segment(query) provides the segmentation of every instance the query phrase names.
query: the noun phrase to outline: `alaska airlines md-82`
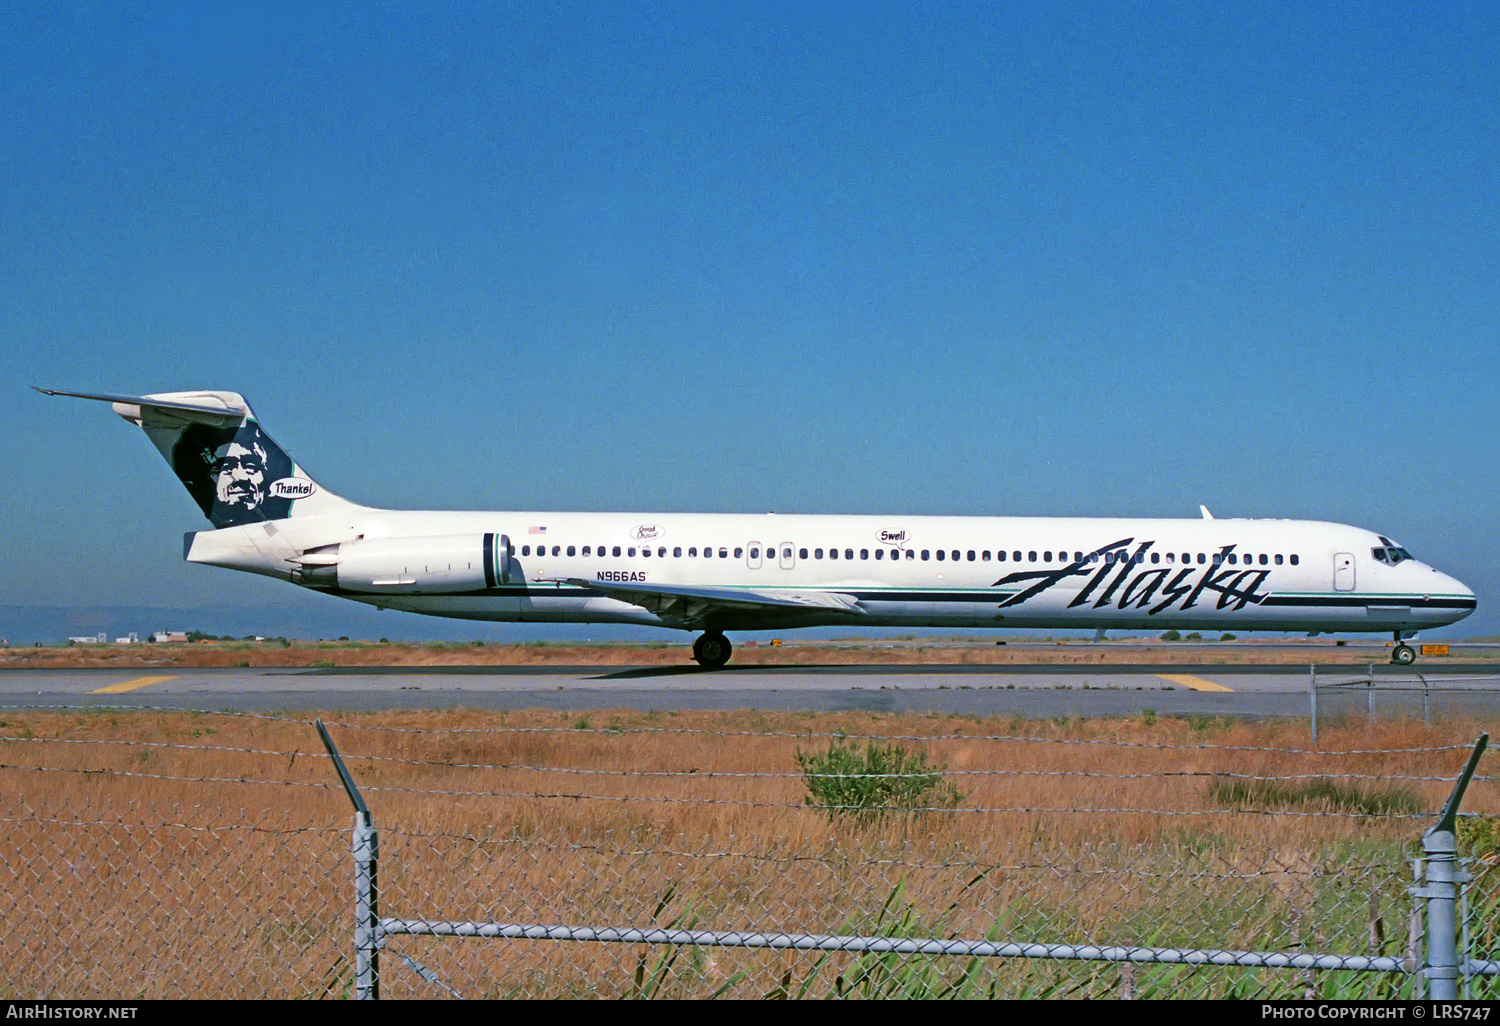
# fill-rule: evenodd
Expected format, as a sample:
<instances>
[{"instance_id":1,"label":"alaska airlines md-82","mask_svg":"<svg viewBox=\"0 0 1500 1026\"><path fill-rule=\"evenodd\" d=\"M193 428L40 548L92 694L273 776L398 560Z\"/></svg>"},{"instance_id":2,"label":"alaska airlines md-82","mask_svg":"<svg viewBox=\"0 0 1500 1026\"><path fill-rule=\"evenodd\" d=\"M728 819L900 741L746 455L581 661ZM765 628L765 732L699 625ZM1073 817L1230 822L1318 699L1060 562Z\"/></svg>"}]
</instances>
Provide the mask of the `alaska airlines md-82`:
<instances>
[{"instance_id":1,"label":"alaska airlines md-82","mask_svg":"<svg viewBox=\"0 0 1500 1026\"><path fill-rule=\"evenodd\" d=\"M1475 594L1458 580L1414 558L1399 543L1368 530L1326 522L1248 519L1178 519L552 512L392 511L354 504L318 486L263 430L243 397L233 392L199 391L130 396L38 390L48 394L106 401L122 417L144 429L214 528L185 535L185 560L260 574L381 608L472 620L636 624L699 632L692 654L702 666L721 667L733 651L725 632L821 626L1387 632L1395 639L1392 662L1410 664L1417 654L1405 641L1422 629L1455 623L1475 610Z\"/></svg>"}]
</instances>

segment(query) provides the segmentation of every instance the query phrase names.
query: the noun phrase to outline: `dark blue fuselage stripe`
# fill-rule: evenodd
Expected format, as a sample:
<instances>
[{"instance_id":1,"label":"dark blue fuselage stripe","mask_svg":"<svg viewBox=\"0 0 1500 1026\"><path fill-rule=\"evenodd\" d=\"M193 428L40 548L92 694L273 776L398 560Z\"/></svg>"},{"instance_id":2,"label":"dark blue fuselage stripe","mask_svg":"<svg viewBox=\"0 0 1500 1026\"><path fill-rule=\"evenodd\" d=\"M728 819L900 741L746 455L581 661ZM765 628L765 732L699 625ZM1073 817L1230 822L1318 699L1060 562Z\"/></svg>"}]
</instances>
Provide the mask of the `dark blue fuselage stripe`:
<instances>
[{"instance_id":1,"label":"dark blue fuselage stripe","mask_svg":"<svg viewBox=\"0 0 1500 1026\"><path fill-rule=\"evenodd\" d=\"M1407 599L1394 600L1388 597L1377 598L1314 596L1281 596L1271 595L1259 603L1264 606L1299 607L1365 607L1377 609L1417 608L1426 609L1474 609L1477 605L1477 600L1472 598L1441 598L1437 599L1414 597Z\"/></svg>"},{"instance_id":2,"label":"dark blue fuselage stripe","mask_svg":"<svg viewBox=\"0 0 1500 1026\"><path fill-rule=\"evenodd\" d=\"M1477 599L1458 598L1394 600L1388 597L1377 598L1318 596L1271 595L1262 600L1258 607L1337 608L1370 608L1377 612L1383 609L1471 609L1477 607ZM613 593L611 589L568 586L531 587L524 584L500 585L496 578L492 556L493 536L486 535L486 588L467 592L428 593L425 597L444 594L542 599L572 597L610 597ZM1002 601L1010 596L1008 592L946 591L874 591L852 590L845 593L861 601L886 602L913 602L985 604ZM335 588L321 589L336 594L361 594Z\"/></svg>"}]
</instances>

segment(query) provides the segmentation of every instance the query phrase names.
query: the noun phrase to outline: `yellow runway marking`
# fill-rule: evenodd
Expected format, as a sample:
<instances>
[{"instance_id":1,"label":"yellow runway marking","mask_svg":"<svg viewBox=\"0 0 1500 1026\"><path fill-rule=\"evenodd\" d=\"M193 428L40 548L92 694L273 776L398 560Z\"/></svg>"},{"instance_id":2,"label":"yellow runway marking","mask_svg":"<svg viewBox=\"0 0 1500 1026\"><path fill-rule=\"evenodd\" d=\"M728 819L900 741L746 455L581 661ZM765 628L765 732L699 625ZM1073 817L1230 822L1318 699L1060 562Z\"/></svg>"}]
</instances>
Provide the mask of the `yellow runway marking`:
<instances>
[{"instance_id":1,"label":"yellow runway marking","mask_svg":"<svg viewBox=\"0 0 1500 1026\"><path fill-rule=\"evenodd\" d=\"M1183 674L1157 674L1163 679L1196 691L1231 692L1231 689L1196 676Z\"/></svg>"},{"instance_id":2,"label":"yellow runway marking","mask_svg":"<svg viewBox=\"0 0 1500 1026\"><path fill-rule=\"evenodd\" d=\"M96 689L89 693L98 694L111 694L128 692L152 685L161 683L175 679L175 676L146 676Z\"/></svg>"}]
</instances>

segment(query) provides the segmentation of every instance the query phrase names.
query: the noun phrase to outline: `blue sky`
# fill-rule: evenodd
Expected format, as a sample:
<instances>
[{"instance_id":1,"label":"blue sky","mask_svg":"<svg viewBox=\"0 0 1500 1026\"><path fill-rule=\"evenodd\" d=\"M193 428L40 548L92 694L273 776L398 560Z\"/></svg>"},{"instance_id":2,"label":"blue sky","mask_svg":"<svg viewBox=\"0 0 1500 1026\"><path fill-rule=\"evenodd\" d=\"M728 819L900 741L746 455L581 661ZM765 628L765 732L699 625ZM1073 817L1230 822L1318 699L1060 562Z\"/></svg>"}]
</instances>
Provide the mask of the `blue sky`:
<instances>
[{"instance_id":1,"label":"blue sky","mask_svg":"<svg viewBox=\"0 0 1500 1026\"><path fill-rule=\"evenodd\" d=\"M367 504L423 507L1192 516L1204 502L1218 515L1329 519L1376 528L1477 588L1482 608L1459 632L1500 631L1495 382L1500 379L1500 204L1500 8L1462 2L1413 11L1366 4L588 4L489 5L115 4L14 5L0 12L1 231L0 534L8 563L0 604L277 603L276 584L180 563L180 532L206 526L151 446L102 407L36 396L26 385L123 392L225 387L246 394L269 431L327 487Z\"/></svg>"}]
</instances>

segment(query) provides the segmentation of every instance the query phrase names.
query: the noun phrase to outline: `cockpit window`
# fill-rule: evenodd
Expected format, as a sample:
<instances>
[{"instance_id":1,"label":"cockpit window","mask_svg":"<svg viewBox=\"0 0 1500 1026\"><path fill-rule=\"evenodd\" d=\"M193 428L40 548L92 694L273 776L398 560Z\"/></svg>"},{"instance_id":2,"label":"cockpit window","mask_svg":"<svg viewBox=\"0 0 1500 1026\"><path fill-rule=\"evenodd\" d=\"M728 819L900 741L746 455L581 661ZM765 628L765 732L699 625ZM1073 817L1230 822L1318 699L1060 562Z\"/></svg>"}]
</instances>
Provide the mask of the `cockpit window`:
<instances>
[{"instance_id":1,"label":"cockpit window","mask_svg":"<svg viewBox=\"0 0 1500 1026\"><path fill-rule=\"evenodd\" d=\"M1372 557L1377 561L1389 565L1394 566L1405 560L1413 559L1409 552L1401 547L1393 545L1372 548Z\"/></svg>"}]
</instances>

